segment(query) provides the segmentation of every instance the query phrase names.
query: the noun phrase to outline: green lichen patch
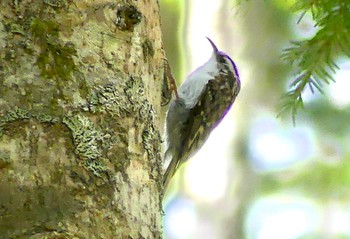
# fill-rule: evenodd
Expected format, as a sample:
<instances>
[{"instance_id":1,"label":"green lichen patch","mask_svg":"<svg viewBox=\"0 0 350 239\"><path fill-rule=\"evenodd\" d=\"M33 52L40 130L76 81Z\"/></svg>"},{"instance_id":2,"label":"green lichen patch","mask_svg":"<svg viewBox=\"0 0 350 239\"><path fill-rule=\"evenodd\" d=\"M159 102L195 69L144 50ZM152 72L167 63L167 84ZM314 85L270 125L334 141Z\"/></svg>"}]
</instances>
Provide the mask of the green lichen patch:
<instances>
[{"instance_id":1,"label":"green lichen patch","mask_svg":"<svg viewBox=\"0 0 350 239\"><path fill-rule=\"evenodd\" d=\"M4 134L4 130L6 126L10 123L20 120L26 120L30 119L30 114L28 110L16 107L15 107L4 115L5 116L0 117L0 137Z\"/></svg>"},{"instance_id":2,"label":"green lichen patch","mask_svg":"<svg viewBox=\"0 0 350 239\"><path fill-rule=\"evenodd\" d=\"M59 8L66 7L68 5L67 0L43 0L43 3L55 8Z\"/></svg>"},{"instance_id":3,"label":"green lichen patch","mask_svg":"<svg viewBox=\"0 0 350 239\"><path fill-rule=\"evenodd\" d=\"M4 115L1 119L1 121L8 123L8 122L12 122L18 120L28 120L30 117L29 111L26 109L24 109L16 107L12 110L11 110Z\"/></svg>"},{"instance_id":4,"label":"green lichen patch","mask_svg":"<svg viewBox=\"0 0 350 239\"><path fill-rule=\"evenodd\" d=\"M95 176L100 177L102 177L102 173L103 174L107 172L107 169L105 165L98 161L90 159L89 159L85 161L84 162L84 166L88 171L92 172Z\"/></svg>"},{"instance_id":5,"label":"green lichen patch","mask_svg":"<svg viewBox=\"0 0 350 239\"><path fill-rule=\"evenodd\" d=\"M153 57L155 53L152 43L149 39L147 39L143 42L142 47L144 59L145 63L147 60L147 58L151 58Z\"/></svg>"},{"instance_id":6,"label":"green lichen patch","mask_svg":"<svg viewBox=\"0 0 350 239\"><path fill-rule=\"evenodd\" d=\"M146 115L144 126L142 134L142 142L145 149L149 157L148 164L149 162L149 167L152 171L150 173L151 177L155 179L161 175L161 168L158 166L161 165L161 157L160 155L161 149L160 147L161 137L159 133L159 129L156 128L157 116L156 112L151 104L144 102L143 105L144 105L143 112L139 113Z\"/></svg>"},{"instance_id":7,"label":"green lichen patch","mask_svg":"<svg viewBox=\"0 0 350 239\"><path fill-rule=\"evenodd\" d=\"M70 130L73 137L74 142L75 146L75 152L80 158L93 160L97 159L102 156L98 146L99 132L95 128L93 122L88 118L84 116L78 115L74 116L70 116L63 118L63 122Z\"/></svg>"},{"instance_id":8,"label":"green lichen patch","mask_svg":"<svg viewBox=\"0 0 350 239\"><path fill-rule=\"evenodd\" d=\"M127 113L130 113L130 109L129 103L124 93L113 84L109 84L102 86L98 86L97 89L92 92L88 98L88 103L87 107L82 107L87 111L94 113L108 113L112 115L112 116L125 117Z\"/></svg>"},{"instance_id":9,"label":"green lichen patch","mask_svg":"<svg viewBox=\"0 0 350 239\"><path fill-rule=\"evenodd\" d=\"M59 36L59 26L57 22L50 20L45 20L37 18L33 18L30 25L30 29L32 34L36 40L42 47L43 48L47 47L47 37L51 36L52 37L58 38Z\"/></svg>"},{"instance_id":10,"label":"green lichen patch","mask_svg":"<svg viewBox=\"0 0 350 239\"><path fill-rule=\"evenodd\" d=\"M142 103L145 98L145 91L144 84L141 77L135 77L131 76L127 82L126 85L126 89L125 87L124 92L127 97L129 101L130 110L133 112L138 112L141 107L142 109Z\"/></svg>"},{"instance_id":11,"label":"green lichen patch","mask_svg":"<svg viewBox=\"0 0 350 239\"><path fill-rule=\"evenodd\" d=\"M28 110L16 107L13 108L13 109L6 113L1 117L0 118L0 138L4 133L5 129L8 124L19 120L27 120L30 118L30 114Z\"/></svg>"},{"instance_id":12,"label":"green lichen patch","mask_svg":"<svg viewBox=\"0 0 350 239\"><path fill-rule=\"evenodd\" d=\"M36 63L41 71L41 76L48 78L56 78L66 80L70 79L72 73L78 71L78 69L74 63L73 56L76 56L76 51L75 47L71 42L63 43L59 41L59 25L57 22L50 20L44 20L36 18L32 20L30 27L31 32L34 38L41 50Z\"/></svg>"},{"instance_id":13,"label":"green lichen patch","mask_svg":"<svg viewBox=\"0 0 350 239\"><path fill-rule=\"evenodd\" d=\"M9 27L10 32L22 35L25 35L26 33L24 27L21 25L16 23L12 23L12 25L11 23Z\"/></svg>"},{"instance_id":14,"label":"green lichen patch","mask_svg":"<svg viewBox=\"0 0 350 239\"><path fill-rule=\"evenodd\" d=\"M104 115L99 118L99 119L97 123L100 129L103 129L103 134L101 137L101 145L100 147L104 150L110 150L111 148L116 146L124 148L128 145L127 131L124 126L123 126L117 121L116 121L115 117L109 117Z\"/></svg>"},{"instance_id":15,"label":"green lichen patch","mask_svg":"<svg viewBox=\"0 0 350 239\"><path fill-rule=\"evenodd\" d=\"M104 115L98 120L97 124L99 128L103 129L103 135L100 141L100 146L103 152L107 152L105 156L113 166L110 168L114 168L115 171L121 172L125 172L130 163L130 153L128 150L128 146L129 142L127 129L125 128L126 126L117 121L115 117L114 117Z\"/></svg>"},{"instance_id":16,"label":"green lichen patch","mask_svg":"<svg viewBox=\"0 0 350 239\"><path fill-rule=\"evenodd\" d=\"M106 170L105 166L99 161L102 157L102 151L99 146L99 142L103 136L95 127L92 121L87 117L79 115L70 116L64 117L63 122L69 129L72 135L75 149L75 153L83 160L84 160L83 165L96 176L101 177L101 172L105 172Z\"/></svg>"},{"instance_id":17,"label":"green lichen patch","mask_svg":"<svg viewBox=\"0 0 350 239\"><path fill-rule=\"evenodd\" d=\"M8 150L0 149L0 169L4 168L11 164L12 162L12 160L10 156L10 151Z\"/></svg>"},{"instance_id":18,"label":"green lichen patch","mask_svg":"<svg viewBox=\"0 0 350 239\"><path fill-rule=\"evenodd\" d=\"M61 121L59 117L54 116L41 112L37 113L32 113L32 117L38 120L39 122L44 123L50 123L54 124L62 122Z\"/></svg>"},{"instance_id":19,"label":"green lichen patch","mask_svg":"<svg viewBox=\"0 0 350 239\"><path fill-rule=\"evenodd\" d=\"M142 119L142 122L140 126L142 130L142 142L145 149L149 157L148 163L151 170L150 174L153 179L159 177L161 168L159 168L161 157L159 153L160 151L160 146L161 138L159 134L159 129L156 129L157 115L156 111L152 105L145 96L145 91L144 84L141 77L130 77L127 82L126 87L124 91L129 100L131 109L134 113L133 117L138 120Z\"/></svg>"},{"instance_id":20,"label":"green lichen patch","mask_svg":"<svg viewBox=\"0 0 350 239\"><path fill-rule=\"evenodd\" d=\"M85 111L88 111L94 113L107 113L113 116L117 116L123 118L128 116L137 117L143 117L143 114L140 114L140 110L145 108L142 104L145 99L145 91L144 84L141 77L137 77L131 76L126 82L126 86L122 89L118 86L111 83L106 85L100 86L93 90L90 94L88 98L88 104L80 107ZM117 82L122 82L122 79L118 79Z\"/></svg>"}]
</instances>

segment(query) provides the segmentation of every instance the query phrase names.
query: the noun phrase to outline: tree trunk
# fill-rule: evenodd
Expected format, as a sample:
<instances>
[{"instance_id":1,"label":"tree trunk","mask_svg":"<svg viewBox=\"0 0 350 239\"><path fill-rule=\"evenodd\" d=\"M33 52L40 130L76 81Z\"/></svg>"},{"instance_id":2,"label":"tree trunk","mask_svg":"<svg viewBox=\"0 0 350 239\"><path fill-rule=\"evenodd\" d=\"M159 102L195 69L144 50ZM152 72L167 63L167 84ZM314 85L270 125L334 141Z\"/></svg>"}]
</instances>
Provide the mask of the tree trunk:
<instances>
[{"instance_id":1,"label":"tree trunk","mask_svg":"<svg viewBox=\"0 0 350 239\"><path fill-rule=\"evenodd\" d=\"M2 0L0 6L0 238L161 238L161 165L160 108L164 69L164 56L162 48L158 5L156 1L141 0L137 1L77 1L69 0L18 1Z\"/></svg>"}]
</instances>

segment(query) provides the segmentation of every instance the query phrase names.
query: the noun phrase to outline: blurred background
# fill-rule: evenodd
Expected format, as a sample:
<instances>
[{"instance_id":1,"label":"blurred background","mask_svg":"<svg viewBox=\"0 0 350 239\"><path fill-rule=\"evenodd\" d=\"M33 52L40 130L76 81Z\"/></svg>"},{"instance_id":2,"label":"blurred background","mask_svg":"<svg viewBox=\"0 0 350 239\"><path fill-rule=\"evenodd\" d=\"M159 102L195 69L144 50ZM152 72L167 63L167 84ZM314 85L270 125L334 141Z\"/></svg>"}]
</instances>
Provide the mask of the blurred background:
<instances>
[{"instance_id":1,"label":"blurred background","mask_svg":"<svg viewBox=\"0 0 350 239\"><path fill-rule=\"evenodd\" d=\"M163 224L166 239L314 239L341 239L350 238L350 128L350 65L349 58L339 58L336 63L341 67L334 76L336 83L323 85L324 94L313 93L307 88L303 93L305 110L298 110L295 127L289 114L278 117L276 107L281 100L281 96L288 91L290 85L297 73L294 67L281 61L282 50L290 45L290 41L306 39L314 36L318 30L311 15L307 12L300 21L302 12L292 12L291 7L296 1L278 0L261 1L255 0L237 2L224 0L161 0L162 27L165 50L174 74L179 85L190 72L207 61L212 53L212 49L205 37L210 37L222 51L228 53L235 62L238 68L242 85L240 93L229 113L219 126L215 129L202 149L187 163L183 165L172 181L163 203L165 213Z\"/></svg>"}]
</instances>

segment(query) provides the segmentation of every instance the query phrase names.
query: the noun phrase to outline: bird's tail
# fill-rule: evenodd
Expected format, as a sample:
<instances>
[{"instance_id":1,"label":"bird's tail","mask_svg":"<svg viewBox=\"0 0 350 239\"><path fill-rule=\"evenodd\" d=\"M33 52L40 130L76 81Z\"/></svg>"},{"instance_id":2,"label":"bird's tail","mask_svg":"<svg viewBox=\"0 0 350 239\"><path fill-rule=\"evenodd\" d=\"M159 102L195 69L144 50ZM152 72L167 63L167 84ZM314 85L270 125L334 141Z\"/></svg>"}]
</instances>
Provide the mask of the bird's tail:
<instances>
[{"instance_id":1,"label":"bird's tail","mask_svg":"<svg viewBox=\"0 0 350 239\"><path fill-rule=\"evenodd\" d=\"M178 166L179 162L178 158L175 153L175 155L172 155L172 157L169 165L166 170L166 171L163 176L163 187L164 193L165 193L171 180L175 173L179 165Z\"/></svg>"}]
</instances>

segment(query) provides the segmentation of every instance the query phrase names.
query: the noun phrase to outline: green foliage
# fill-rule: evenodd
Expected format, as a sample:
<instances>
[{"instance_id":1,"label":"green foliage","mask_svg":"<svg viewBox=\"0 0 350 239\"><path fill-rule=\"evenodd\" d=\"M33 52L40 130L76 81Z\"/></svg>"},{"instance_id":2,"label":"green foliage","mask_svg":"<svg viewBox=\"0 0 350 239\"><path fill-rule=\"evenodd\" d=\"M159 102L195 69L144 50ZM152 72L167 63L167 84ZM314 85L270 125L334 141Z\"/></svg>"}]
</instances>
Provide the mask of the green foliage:
<instances>
[{"instance_id":1,"label":"green foliage","mask_svg":"<svg viewBox=\"0 0 350 239\"><path fill-rule=\"evenodd\" d=\"M327 135L327 137L331 137L338 138L339 140L347 138L348 134L349 123L350 115L350 107L340 109L332 106L331 102L327 98L323 99L319 99L315 101L308 104L308 118L317 131L321 135Z\"/></svg>"},{"instance_id":2,"label":"green foliage","mask_svg":"<svg viewBox=\"0 0 350 239\"><path fill-rule=\"evenodd\" d=\"M319 235L315 234L317 235L311 234L313 235L308 235L299 237L296 239L314 239L325 238L321 235ZM346 235L337 235L334 237L333 235L332 239L349 239L350 237Z\"/></svg>"},{"instance_id":3,"label":"green foliage","mask_svg":"<svg viewBox=\"0 0 350 239\"><path fill-rule=\"evenodd\" d=\"M312 166L312 172L310 172L310 167L306 167L302 168L298 167L290 168L288 170L262 175L261 180L261 192L264 194L270 194L274 192L291 190L301 192L310 197L318 198L316 200L326 202L335 198L336 196L337 200L343 200L347 202L350 195L349 189L350 185L350 168L349 155L345 155L344 161L338 162L330 162L328 163L316 160L311 162Z\"/></svg>"},{"instance_id":4,"label":"green foliage","mask_svg":"<svg viewBox=\"0 0 350 239\"><path fill-rule=\"evenodd\" d=\"M161 11L160 12L162 25L161 23L162 36L167 59L168 59L172 67L172 71L179 84L183 79L186 62L187 64L186 59L184 53L186 50L184 44L182 44L182 41L185 37L187 16L186 15L186 1L182 0L163 0L159 2Z\"/></svg>"},{"instance_id":5,"label":"green foliage","mask_svg":"<svg viewBox=\"0 0 350 239\"><path fill-rule=\"evenodd\" d=\"M315 88L322 93L322 86L324 83L328 84L334 80L331 74L336 72L339 69L335 62L340 56L344 56L350 57L350 1L342 0L299 0L294 4L293 11L303 11L301 18L308 12L310 12L319 29L317 33L310 39L292 42L292 46L284 50L282 57L288 64L295 65L299 73L295 80L291 84L290 89L283 98L279 107L279 116L287 112L291 113L293 121L295 123L295 117L299 108L303 107L302 93L306 86L308 85L313 93Z\"/></svg>"}]
</instances>

